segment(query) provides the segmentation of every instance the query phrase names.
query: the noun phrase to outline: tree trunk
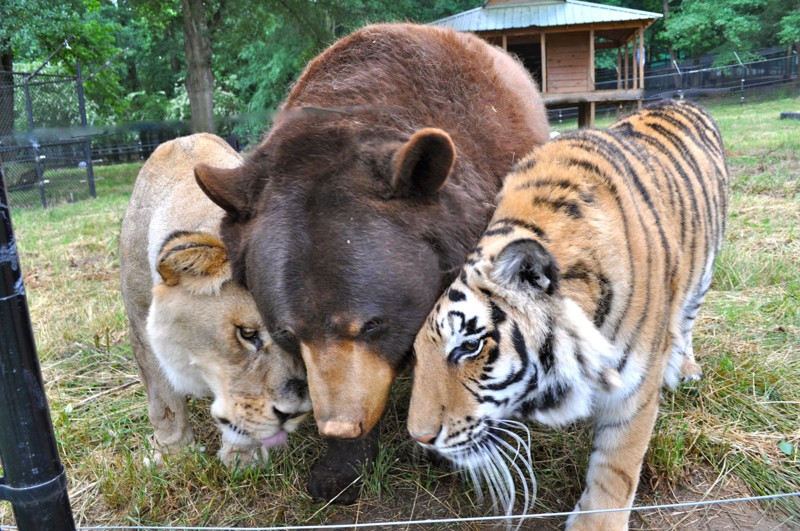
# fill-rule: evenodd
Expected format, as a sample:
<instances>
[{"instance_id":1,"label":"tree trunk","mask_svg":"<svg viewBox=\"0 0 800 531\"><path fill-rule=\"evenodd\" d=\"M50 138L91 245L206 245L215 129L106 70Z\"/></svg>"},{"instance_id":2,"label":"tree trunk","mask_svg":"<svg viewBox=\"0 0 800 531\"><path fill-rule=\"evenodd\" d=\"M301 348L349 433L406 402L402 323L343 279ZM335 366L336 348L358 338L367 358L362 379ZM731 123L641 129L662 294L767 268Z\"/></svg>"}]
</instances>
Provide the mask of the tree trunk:
<instances>
[{"instance_id":1,"label":"tree trunk","mask_svg":"<svg viewBox=\"0 0 800 531\"><path fill-rule=\"evenodd\" d=\"M184 22L184 45L187 65L186 86L191 108L191 123L193 132L215 132L215 127L213 111L213 97L214 77L211 68L211 48L205 8L202 0L181 0Z\"/></svg>"},{"instance_id":2,"label":"tree trunk","mask_svg":"<svg viewBox=\"0 0 800 531\"><path fill-rule=\"evenodd\" d=\"M0 137L11 135L13 133L14 111L14 79L11 73L13 70L13 54L10 48L3 47L0 42Z\"/></svg>"}]
</instances>

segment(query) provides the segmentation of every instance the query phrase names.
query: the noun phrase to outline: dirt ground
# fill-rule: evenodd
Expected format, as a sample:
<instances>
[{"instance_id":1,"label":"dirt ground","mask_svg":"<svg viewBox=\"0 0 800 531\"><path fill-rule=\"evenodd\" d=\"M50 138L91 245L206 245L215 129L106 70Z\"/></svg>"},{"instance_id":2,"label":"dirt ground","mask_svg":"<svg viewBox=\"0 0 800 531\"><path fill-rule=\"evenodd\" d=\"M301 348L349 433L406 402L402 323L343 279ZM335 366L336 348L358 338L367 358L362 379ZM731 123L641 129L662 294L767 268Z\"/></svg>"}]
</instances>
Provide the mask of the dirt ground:
<instances>
[{"instance_id":1,"label":"dirt ground","mask_svg":"<svg viewBox=\"0 0 800 531\"><path fill-rule=\"evenodd\" d=\"M630 531L779 531L800 530L800 524L795 520L787 520L756 502L739 502L688 508L681 508L633 512L630 521ZM643 477L635 503L636 506L660 505L710 500L742 498L750 496L743 484L735 476L719 477L711 470L697 470L690 476L691 484L650 486ZM391 504L382 508L370 507L361 512L356 522L423 520L429 518L452 518L456 516L441 506L447 493L434 490L428 492L406 493L396 492ZM505 531L508 527L502 523L475 522L471 523L363 527L358 529L391 529L419 531L433 529L472 530L479 531ZM564 518L536 519L525 520L520 526L520 530L555 531L564 529ZM341 519L328 524L343 524L354 523L353 519Z\"/></svg>"}]
</instances>

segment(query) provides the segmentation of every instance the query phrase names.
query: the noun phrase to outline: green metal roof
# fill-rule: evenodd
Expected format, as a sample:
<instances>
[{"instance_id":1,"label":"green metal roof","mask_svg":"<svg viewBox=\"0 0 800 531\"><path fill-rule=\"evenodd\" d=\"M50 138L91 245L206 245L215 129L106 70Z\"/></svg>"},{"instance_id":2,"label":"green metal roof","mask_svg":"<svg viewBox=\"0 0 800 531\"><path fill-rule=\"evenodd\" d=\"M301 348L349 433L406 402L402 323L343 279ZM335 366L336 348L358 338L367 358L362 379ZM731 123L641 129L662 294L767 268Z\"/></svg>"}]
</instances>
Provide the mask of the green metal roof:
<instances>
[{"instance_id":1,"label":"green metal roof","mask_svg":"<svg viewBox=\"0 0 800 531\"><path fill-rule=\"evenodd\" d=\"M576 0L558 0L530 1L495 5L486 5L429 23L435 26L447 27L459 31L471 32L492 31L520 28L566 26L598 23L654 20L660 18L662 14L613 6L597 4Z\"/></svg>"}]
</instances>

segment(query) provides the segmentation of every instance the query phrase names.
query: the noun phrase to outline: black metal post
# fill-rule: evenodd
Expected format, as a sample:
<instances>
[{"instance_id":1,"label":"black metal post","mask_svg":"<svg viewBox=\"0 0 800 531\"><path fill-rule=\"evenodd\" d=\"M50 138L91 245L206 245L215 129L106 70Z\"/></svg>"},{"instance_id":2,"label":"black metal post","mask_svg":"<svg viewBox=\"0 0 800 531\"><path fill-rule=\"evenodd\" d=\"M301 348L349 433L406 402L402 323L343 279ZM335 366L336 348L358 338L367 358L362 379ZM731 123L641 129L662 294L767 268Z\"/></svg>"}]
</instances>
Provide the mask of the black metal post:
<instances>
[{"instance_id":1,"label":"black metal post","mask_svg":"<svg viewBox=\"0 0 800 531\"><path fill-rule=\"evenodd\" d=\"M39 185L41 202L43 208L47 208L47 202L45 184L41 164L38 140L34 138L33 133L35 128L30 91L29 80L31 76L25 75L23 79L24 83L23 85L26 102L26 109L29 128L31 135L31 143L38 185Z\"/></svg>"},{"instance_id":2,"label":"black metal post","mask_svg":"<svg viewBox=\"0 0 800 531\"><path fill-rule=\"evenodd\" d=\"M87 126L84 91L81 66L79 61L76 61L76 77L80 116L81 125L85 130ZM90 195L96 199L96 193L91 151L90 140L88 136L84 139L84 152Z\"/></svg>"},{"instance_id":3,"label":"black metal post","mask_svg":"<svg viewBox=\"0 0 800 531\"><path fill-rule=\"evenodd\" d=\"M12 225L4 178L0 168L0 458L3 464L4 477L0 478L0 499L11 502L19 531L75 531L75 526L67 493L65 472L59 457L39 364Z\"/></svg>"}]
</instances>

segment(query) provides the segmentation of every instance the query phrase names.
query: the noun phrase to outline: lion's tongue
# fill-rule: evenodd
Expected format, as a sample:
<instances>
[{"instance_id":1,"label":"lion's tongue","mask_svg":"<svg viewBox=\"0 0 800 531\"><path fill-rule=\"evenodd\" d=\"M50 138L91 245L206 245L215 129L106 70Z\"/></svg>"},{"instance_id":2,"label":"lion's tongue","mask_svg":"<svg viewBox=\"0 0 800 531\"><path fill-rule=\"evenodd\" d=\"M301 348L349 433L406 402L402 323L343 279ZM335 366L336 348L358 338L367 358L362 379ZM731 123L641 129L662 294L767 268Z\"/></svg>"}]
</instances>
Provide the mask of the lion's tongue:
<instances>
[{"instance_id":1,"label":"lion's tongue","mask_svg":"<svg viewBox=\"0 0 800 531\"><path fill-rule=\"evenodd\" d=\"M286 443L288 438L288 432L281 430L269 437L261 440L262 446L269 448L282 445Z\"/></svg>"}]
</instances>

